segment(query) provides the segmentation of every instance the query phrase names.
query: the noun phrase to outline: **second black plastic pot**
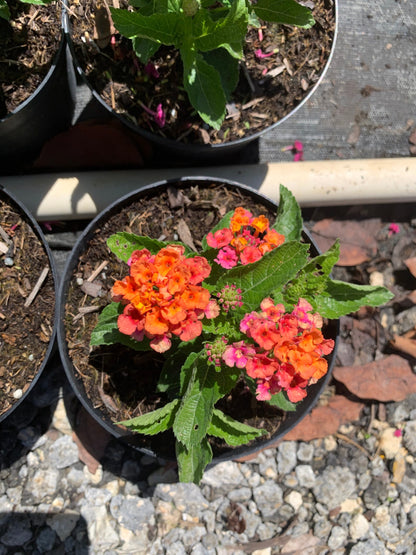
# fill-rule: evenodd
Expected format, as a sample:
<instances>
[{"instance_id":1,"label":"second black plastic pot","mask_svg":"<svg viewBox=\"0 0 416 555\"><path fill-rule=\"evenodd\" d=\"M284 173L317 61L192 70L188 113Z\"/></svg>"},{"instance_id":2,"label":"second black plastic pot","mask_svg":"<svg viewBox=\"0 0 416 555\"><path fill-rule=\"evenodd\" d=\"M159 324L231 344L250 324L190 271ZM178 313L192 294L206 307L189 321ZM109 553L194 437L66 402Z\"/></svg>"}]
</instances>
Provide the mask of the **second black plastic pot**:
<instances>
[{"instance_id":1,"label":"second black plastic pot","mask_svg":"<svg viewBox=\"0 0 416 555\"><path fill-rule=\"evenodd\" d=\"M53 256L48 244L39 225L31 214L21 201L16 198L12 193L0 185L0 198L15 211L21 215L21 220L26 222L41 244L46 254L48 261L49 273L52 277L53 286L55 291L57 290L57 273ZM0 415L0 423L5 422L25 400L29 394L33 394L35 387L45 368L50 361L56 347L55 341L57 326L57 307L55 301L54 305L50 307L52 332L47 342L44 357L39 362L33 378L27 386L21 397L15 400L11 407ZM1 310L6 312L6 319L2 321L6 325L5 330L7 333L7 318L13 318L12 308L8 308L7 305ZM29 274L26 276L34 287L37 276ZM35 326L28 332L39 334L41 330L38 323L36 329ZM2 366L8 362L2 359L2 353L0 348L0 362ZM0 264L4 264L4 256L1 256ZM42 287L38 294L42 296ZM25 326L28 327L27 321ZM21 348L25 348L23 344Z\"/></svg>"},{"instance_id":2,"label":"second black plastic pot","mask_svg":"<svg viewBox=\"0 0 416 555\"><path fill-rule=\"evenodd\" d=\"M67 70L68 48L66 37L61 23L61 38L59 47L53 59L50 69L35 92L31 95L19 106L0 121L0 170L1 174L20 173L30 168L46 141L68 128L71 124L75 105L74 96L69 83Z\"/></svg>"}]
</instances>

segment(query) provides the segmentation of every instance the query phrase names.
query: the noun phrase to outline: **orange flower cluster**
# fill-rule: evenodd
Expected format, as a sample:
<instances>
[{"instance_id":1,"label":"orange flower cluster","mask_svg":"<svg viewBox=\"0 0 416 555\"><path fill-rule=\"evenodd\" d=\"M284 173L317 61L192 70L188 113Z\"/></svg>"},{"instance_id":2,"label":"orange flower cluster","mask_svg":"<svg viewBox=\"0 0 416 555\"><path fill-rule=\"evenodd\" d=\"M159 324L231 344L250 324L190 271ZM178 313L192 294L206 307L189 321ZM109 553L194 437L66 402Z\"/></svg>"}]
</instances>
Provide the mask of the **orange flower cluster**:
<instances>
[{"instance_id":1,"label":"orange flower cluster","mask_svg":"<svg viewBox=\"0 0 416 555\"><path fill-rule=\"evenodd\" d=\"M235 210L230 222L229 228L223 228L207 235L207 242L210 247L220 249L216 260L215 261L225 269L229 269L237 265L239 261L244 265L257 261L266 253L281 245L285 240L284 236L269 227L269 220L263 215L255 217L247 210L242 207L235 208Z\"/></svg>"},{"instance_id":2,"label":"orange flower cluster","mask_svg":"<svg viewBox=\"0 0 416 555\"><path fill-rule=\"evenodd\" d=\"M199 285L211 273L211 268L205 257L197 256L188 259L184 255L185 248L181 245L169 245L153 255L146 249L134 251L129 261L130 269L129 275L123 279L115 282L112 291L112 300L126 305L123 312L118 318L118 330L140 342L146 335L150 340L151 348L159 352L164 352L170 348L172 334L179 336L182 341L189 341L200 335L202 331L201 319L205 316L210 317L216 312L211 305L217 301L211 301L209 291Z\"/></svg>"},{"instance_id":3,"label":"orange flower cluster","mask_svg":"<svg viewBox=\"0 0 416 555\"><path fill-rule=\"evenodd\" d=\"M226 348L223 359L229 366L233 362L238 365L239 359L244 357L244 366L248 375L257 381L256 395L259 400L269 400L271 395L285 390L291 402L298 402L306 396L306 386L315 382L327 373L327 360L322 356L329 354L334 349L334 341L323 337L321 330L322 319L318 313L311 313L313 307L305 300L301 298L291 313L286 313L283 305L273 303L272 299L266 297L261 304L261 312L253 312L246 314L240 324L240 330L259 345L252 349L243 351L240 343Z\"/></svg>"}]
</instances>

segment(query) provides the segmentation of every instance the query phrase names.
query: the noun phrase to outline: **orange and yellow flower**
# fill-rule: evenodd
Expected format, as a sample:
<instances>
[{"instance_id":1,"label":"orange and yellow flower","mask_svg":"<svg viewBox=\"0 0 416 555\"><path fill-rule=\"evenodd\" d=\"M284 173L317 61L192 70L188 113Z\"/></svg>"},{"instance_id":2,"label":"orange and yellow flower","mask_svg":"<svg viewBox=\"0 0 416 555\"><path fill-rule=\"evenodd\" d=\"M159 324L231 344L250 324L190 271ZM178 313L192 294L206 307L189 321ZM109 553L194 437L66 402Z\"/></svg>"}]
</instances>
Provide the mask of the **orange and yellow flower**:
<instances>
[{"instance_id":1,"label":"orange and yellow flower","mask_svg":"<svg viewBox=\"0 0 416 555\"><path fill-rule=\"evenodd\" d=\"M210 275L211 268L207 260L200 256L186 258L184 254L185 250L182 245L168 245L153 256L146 248L133 252L129 260L130 272L125 278L114 283L111 296L115 302L121 302L127 306L118 318L118 327L120 332L131 336L140 342L146 335L150 340L150 346L159 353L170 349L172 334L177 335L184 341L189 341L202 333L201 318L213 316L212 303L209 291L199 284Z\"/></svg>"}]
</instances>

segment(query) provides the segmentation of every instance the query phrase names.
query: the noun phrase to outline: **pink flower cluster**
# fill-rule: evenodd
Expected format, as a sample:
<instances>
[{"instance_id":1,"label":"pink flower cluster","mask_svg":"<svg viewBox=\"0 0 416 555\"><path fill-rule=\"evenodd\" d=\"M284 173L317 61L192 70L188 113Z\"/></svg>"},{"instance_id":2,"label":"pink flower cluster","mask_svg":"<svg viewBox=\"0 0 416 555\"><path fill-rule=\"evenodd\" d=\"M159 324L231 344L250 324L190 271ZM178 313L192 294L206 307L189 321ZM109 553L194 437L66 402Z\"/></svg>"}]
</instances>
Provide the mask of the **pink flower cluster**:
<instances>
[{"instance_id":1,"label":"pink flower cluster","mask_svg":"<svg viewBox=\"0 0 416 555\"><path fill-rule=\"evenodd\" d=\"M239 262L243 265L255 262L261 258L265 253L270 251L282 244L285 238L274 229L270 228L268 219L263 215L255 217L247 210L239 206L235 210L230 222L229 228L223 228L207 235L207 243L211 247L219 250L217 257L214 261L226 269L234 268Z\"/></svg>"},{"instance_id":2,"label":"pink flower cluster","mask_svg":"<svg viewBox=\"0 0 416 555\"><path fill-rule=\"evenodd\" d=\"M221 358L230 367L244 368L249 376L257 381L256 397L260 400L270 400L271 396L284 390L291 402L298 402L306 396L306 386L315 382L327 373L328 366L324 356L333 351L334 340L324 338L321 331L322 319L320 315L312 312L312 306L304 299L300 299L291 313L286 313L283 304L274 304L272 298L265 298L260 305L261 311L246 314L240 324L240 330L249 338L254 341L254 345L242 341L227 346Z\"/></svg>"}]
</instances>

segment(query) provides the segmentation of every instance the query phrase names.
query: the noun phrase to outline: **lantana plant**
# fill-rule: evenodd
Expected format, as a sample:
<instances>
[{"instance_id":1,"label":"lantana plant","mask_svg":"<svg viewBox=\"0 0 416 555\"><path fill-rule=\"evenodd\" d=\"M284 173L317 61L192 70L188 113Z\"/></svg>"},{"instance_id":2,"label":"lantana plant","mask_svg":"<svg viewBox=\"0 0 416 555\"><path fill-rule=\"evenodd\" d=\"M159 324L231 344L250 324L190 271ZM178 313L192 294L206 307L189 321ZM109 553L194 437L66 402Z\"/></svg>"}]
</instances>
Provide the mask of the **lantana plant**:
<instances>
[{"instance_id":1,"label":"lantana plant","mask_svg":"<svg viewBox=\"0 0 416 555\"><path fill-rule=\"evenodd\" d=\"M279 206L274 223L263 215L254 215L243 206L226 215L202 240L202 252L196 253L182 243L167 243L122 231L108 238L109 249L126 264L126 274L115 281L112 291L112 302L103 309L91 338L92 345L121 343L139 351L157 351L166 359L156 388L167 395L168 401L163 407L119 424L137 433L153 435L172 428L175 439L180 481L199 482L206 466L213 458L209 436L219 438L231 446L241 446L267 433L234 419L215 406L242 380L259 402L271 404L285 411L294 411L308 394L308 386L320 380L328 371L327 355L334 350L334 340L323 335L325 319L336 319L365 305L379 306L393 297L385 287L356 285L332 279L331 271L339 256L338 241L325 253L314 256L309 253L310 243L302 239L303 225L300 208L289 190L281 185Z\"/></svg>"},{"instance_id":2,"label":"lantana plant","mask_svg":"<svg viewBox=\"0 0 416 555\"><path fill-rule=\"evenodd\" d=\"M156 53L162 45L177 49L183 64L183 85L191 104L206 123L215 129L219 129L226 115L226 103L237 86L239 77L239 63L243 58L243 49L245 38L250 27L260 27L260 20L277 24L286 24L309 29L315 22L310 9L294 0L222 0L217 2L210 0L130 0L130 8L111 8L111 16L116 29L119 33L132 41L132 46L139 60L146 64Z\"/></svg>"}]
</instances>

